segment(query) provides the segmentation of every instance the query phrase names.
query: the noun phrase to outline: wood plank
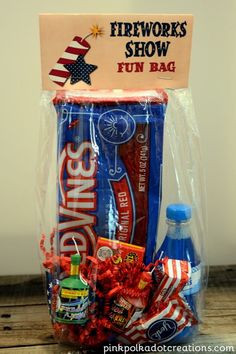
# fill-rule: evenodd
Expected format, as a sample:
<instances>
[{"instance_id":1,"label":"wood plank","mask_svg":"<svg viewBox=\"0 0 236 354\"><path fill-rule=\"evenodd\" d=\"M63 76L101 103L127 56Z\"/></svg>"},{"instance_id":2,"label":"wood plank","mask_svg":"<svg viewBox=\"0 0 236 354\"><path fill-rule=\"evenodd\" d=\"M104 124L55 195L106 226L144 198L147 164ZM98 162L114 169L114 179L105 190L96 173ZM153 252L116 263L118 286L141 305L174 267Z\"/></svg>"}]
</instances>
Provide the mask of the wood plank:
<instances>
[{"instance_id":1,"label":"wood plank","mask_svg":"<svg viewBox=\"0 0 236 354\"><path fill-rule=\"evenodd\" d=\"M60 354L81 354L81 352L73 350L75 349L68 346L64 346L56 344L50 345L41 345L20 347L8 348L0 349L0 354L15 354L13 353L22 354L45 354L49 353ZM194 345L197 346L206 347L211 346L213 352L214 347L216 350L218 346L218 353L219 351L219 347L224 346L228 348L224 351L230 354L235 353L236 344L235 335L230 334L227 338L223 336L216 336L208 337L210 336L201 335L194 341ZM178 351L179 354L186 354L186 345L183 345L183 351ZM199 353L206 353L206 351L203 351L205 348L200 351L196 351ZM161 352L157 352L160 353L165 353Z\"/></svg>"},{"instance_id":2,"label":"wood plank","mask_svg":"<svg viewBox=\"0 0 236 354\"><path fill-rule=\"evenodd\" d=\"M44 288L43 283L43 277L39 275L22 275L20 276L8 276L0 277L0 307L5 306L25 305L42 304L46 304L46 297Z\"/></svg>"},{"instance_id":3,"label":"wood plank","mask_svg":"<svg viewBox=\"0 0 236 354\"><path fill-rule=\"evenodd\" d=\"M209 276L209 286L216 286L220 283L222 286L221 281L226 282L227 282L227 286L233 285L234 287L236 284L236 265L229 265L227 266L212 266L210 267Z\"/></svg>"},{"instance_id":4,"label":"wood plank","mask_svg":"<svg viewBox=\"0 0 236 354\"><path fill-rule=\"evenodd\" d=\"M0 308L0 347L13 347L23 345L34 345L55 343L46 305L40 305L36 306L20 306L12 307L14 306ZM215 341L219 340L216 334L221 333L222 339L227 338L231 334L235 334L236 322L236 309L217 310L217 313L211 309L206 309L204 316L204 324L201 325L201 332L206 336L204 340L209 342L215 339ZM234 337L236 341L236 336L234 336Z\"/></svg>"},{"instance_id":5,"label":"wood plank","mask_svg":"<svg viewBox=\"0 0 236 354\"><path fill-rule=\"evenodd\" d=\"M52 327L50 321L48 311L46 305L39 305L33 306L0 307L0 347L9 347L45 344L56 343L53 337Z\"/></svg>"},{"instance_id":6,"label":"wood plank","mask_svg":"<svg viewBox=\"0 0 236 354\"><path fill-rule=\"evenodd\" d=\"M0 354L15 354L13 353L22 354L45 354L49 353L58 354L64 354L73 353L75 354L75 352L71 351L71 347L67 347L56 344L51 344L53 345L45 345L37 346L39 345L33 346L20 347L8 348L0 349Z\"/></svg>"},{"instance_id":7,"label":"wood plank","mask_svg":"<svg viewBox=\"0 0 236 354\"><path fill-rule=\"evenodd\" d=\"M234 346L236 351L236 338L235 333L221 334L221 332L216 333L212 334L207 334L202 332L194 341L194 344L199 345L210 345L214 346L217 345Z\"/></svg>"}]
</instances>

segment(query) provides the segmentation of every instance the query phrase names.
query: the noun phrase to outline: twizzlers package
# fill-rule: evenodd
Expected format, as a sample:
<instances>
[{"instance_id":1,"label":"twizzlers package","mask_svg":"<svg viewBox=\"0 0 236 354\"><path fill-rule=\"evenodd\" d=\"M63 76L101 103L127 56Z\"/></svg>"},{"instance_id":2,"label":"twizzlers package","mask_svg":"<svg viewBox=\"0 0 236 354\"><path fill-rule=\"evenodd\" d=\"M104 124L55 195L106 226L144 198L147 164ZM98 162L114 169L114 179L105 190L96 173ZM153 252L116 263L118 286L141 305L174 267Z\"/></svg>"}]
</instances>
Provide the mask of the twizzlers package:
<instances>
[{"instance_id":1,"label":"twizzlers package","mask_svg":"<svg viewBox=\"0 0 236 354\"><path fill-rule=\"evenodd\" d=\"M58 166L59 190L58 213L59 217L58 228L58 237L60 254L66 255L75 249L71 241L71 235L73 234L81 253L83 262L85 262L86 256L94 253L98 235L110 239L141 246L146 248L146 262L152 261L155 244L155 235L157 231L157 223L160 205L161 176L163 145L163 131L165 110L168 96L162 91L144 91L146 92L127 93L120 96L113 93L89 94L80 96L73 93L57 94L54 101L58 116Z\"/></svg>"},{"instance_id":2,"label":"twizzlers package","mask_svg":"<svg viewBox=\"0 0 236 354\"><path fill-rule=\"evenodd\" d=\"M136 333L143 333L142 342L166 342L169 338L181 340L189 335L189 329L197 325L198 321L191 292L180 302L183 287L191 280L191 260L180 257L182 251L167 246L166 264L171 265L160 280L156 275L157 264L164 263L155 257L161 231L163 200L165 209L167 202L186 201L198 209L196 229L198 235L203 224L198 189L199 184L190 173L197 167L195 149L196 131L192 110L191 96L187 89L193 19L191 15L148 15L108 14L104 15L60 14L41 14L40 19L40 30L42 73L42 96L41 103L42 123L37 180L40 234L40 246L43 256L42 264L46 271L49 309L56 338L60 341L74 344L81 348L96 347L109 342L117 343L128 338L132 344L141 343L136 338ZM167 319L164 315L165 309L172 311L178 301L178 313ZM167 322L171 324L171 335L165 332ZM170 183L168 177L173 175L177 185ZM151 337L144 332L152 325ZM168 155L173 159L172 166L168 165ZM183 320L177 321L179 313L183 314ZM177 272L176 277L172 271L176 266Z\"/></svg>"}]
</instances>

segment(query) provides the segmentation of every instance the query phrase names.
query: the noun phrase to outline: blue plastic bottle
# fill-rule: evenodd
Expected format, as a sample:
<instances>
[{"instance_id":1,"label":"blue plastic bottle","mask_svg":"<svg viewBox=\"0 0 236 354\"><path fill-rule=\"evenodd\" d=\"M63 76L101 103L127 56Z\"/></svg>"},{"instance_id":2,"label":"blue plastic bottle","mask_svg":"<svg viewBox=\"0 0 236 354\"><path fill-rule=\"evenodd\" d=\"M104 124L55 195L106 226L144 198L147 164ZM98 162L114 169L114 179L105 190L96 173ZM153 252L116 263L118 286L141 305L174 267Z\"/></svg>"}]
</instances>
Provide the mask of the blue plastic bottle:
<instances>
[{"instance_id":1,"label":"blue plastic bottle","mask_svg":"<svg viewBox=\"0 0 236 354\"><path fill-rule=\"evenodd\" d=\"M172 204L167 207L166 213L168 229L167 234L161 246L156 255L155 259L161 259L167 256L169 258L190 261L192 273L190 280L184 288L182 292L186 300L197 317L197 303L199 292L201 289L201 260L194 245L191 233L191 226L190 228L192 212L191 206L184 204ZM187 328L178 336L178 340L181 338L192 335L196 330L196 328Z\"/></svg>"}]
</instances>

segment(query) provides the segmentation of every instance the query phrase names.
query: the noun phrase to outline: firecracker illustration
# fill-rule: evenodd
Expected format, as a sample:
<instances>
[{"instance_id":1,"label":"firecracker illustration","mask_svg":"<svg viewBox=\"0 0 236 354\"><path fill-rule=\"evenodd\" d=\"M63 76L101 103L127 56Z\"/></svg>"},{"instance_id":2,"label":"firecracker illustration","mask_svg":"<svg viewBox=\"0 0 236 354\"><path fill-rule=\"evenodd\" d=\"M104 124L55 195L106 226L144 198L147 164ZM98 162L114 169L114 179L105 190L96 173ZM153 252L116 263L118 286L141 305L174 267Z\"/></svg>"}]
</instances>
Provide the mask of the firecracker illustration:
<instances>
[{"instance_id":1,"label":"firecracker illustration","mask_svg":"<svg viewBox=\"0 0 236 354\"><path fill-rule=\"evenodd\" d=\"M90 45L87 40L90 36L96 39L104 34L103 28L102 28L97 25L93 25L90 30L91 31L87 36L83 38L78 36L75 36L72 41L69 45L65 50L53 68L49 73L49 78L55 83L63 87L70 77L70 84L73 85L81 81L85 82L86 84L91 85L90 74L96 70L97 66L93 64L86 63L85 56L90 49Z\"/></svg>"}]
</instances>

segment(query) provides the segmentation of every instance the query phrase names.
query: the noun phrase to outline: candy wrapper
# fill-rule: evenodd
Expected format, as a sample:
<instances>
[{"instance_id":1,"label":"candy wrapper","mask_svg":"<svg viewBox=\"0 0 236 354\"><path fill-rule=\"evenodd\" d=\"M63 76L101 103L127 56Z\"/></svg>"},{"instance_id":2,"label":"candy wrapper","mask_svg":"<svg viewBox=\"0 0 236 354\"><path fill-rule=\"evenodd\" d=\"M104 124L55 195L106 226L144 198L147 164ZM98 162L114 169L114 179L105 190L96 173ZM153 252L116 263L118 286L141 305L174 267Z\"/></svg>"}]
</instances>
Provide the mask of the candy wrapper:
<instances>
[{"instance_id":1,"label":"candy wrapper","mask_svg":"<svg viewBox=\"0 0 236 354\"><path fill-rule=\"evenodd\" d=\"M184 287L188 282L190 278L191 274L191 266L189 262L185 261L169 259L166 257L163 261L159 262L155 270L155 276L157 284L159 284L158 288L155 292L153 298L153 302L161 303L162 302L166 302L169 298L179 294Z\"/></svg>"},{"instance_id":2,"label":"candy wrapper","mask_svg":"<svg viewBox=\"0 0 236 354\"><path fill-rule=\"evenodd\" d=\"M142 263L144 258L145 248L143 247L133 245L122 242L116 240L112 240L104 238L99 237L97 241L96 249L95 252L95 256L98 260L103 261L107 258L114 256L118 256L117 258L117 262L124 262L122 261L129 262L138 261Z\"/></svg>"},{"instance_id":3,"label":"candy wrapper","mask_svg":"<svg viewBox=\"0 0 236 354\"><path fill-rule=\"evenodd\" d=\"M160 207L160 194L162 161L164 117L166 108L167 96L163 90L140 92L127 92L120 94L113 92L91 94L67 92L58 94L53 101L57 112L58 138L58 213L59 217L58 228L58 234L59 254L69 254L71 250L71 238L72 232L76 240L84 261L86 256L94 253L96 247L97 235L147 248L145 258L147 263L153 259L153 251L155 247L155 237Z\"/></svg>"},{"instance_id":4,"label":"candy wrapper","mask_svg":"<svg viewBox=\"0 0 236 354\"><path fill-rule=\"evenodd\" d=\"M167 302L163 303L161 307L156 309L156 311L153 310L151 314L146 314L143 318L136 322L127 330L125 334L119 336L119 340L124 343L127 344L161 343L165 343L172 340L186 328L196 325L197 321L194 316L188 308L187 304L183 302L183 300L177 297Z\"/></svg>"}]
</instances>

